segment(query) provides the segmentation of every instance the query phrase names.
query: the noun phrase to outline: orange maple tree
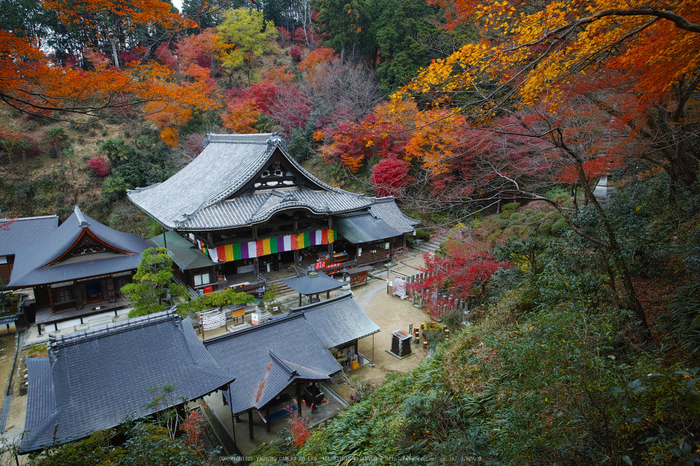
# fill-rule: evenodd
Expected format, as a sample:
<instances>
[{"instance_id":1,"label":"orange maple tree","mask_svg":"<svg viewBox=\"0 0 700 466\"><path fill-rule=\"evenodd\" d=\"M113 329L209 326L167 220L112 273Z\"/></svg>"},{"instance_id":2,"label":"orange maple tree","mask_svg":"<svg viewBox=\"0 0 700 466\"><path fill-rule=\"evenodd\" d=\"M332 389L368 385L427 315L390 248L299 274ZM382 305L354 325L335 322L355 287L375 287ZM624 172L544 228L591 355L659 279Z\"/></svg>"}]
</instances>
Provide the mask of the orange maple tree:
<instances>
[{"instance_id":1,"label":"orange maple tree","mask_svg":"<svg viewBox=\"0 0 700 466\"><path fill-rule=\"evenodd\" d=\"M103 116L105 110L142 108L149 117L160 126L165 140L172 144L176 136L173 122L181 124L191 118L193 112L216 108L220 105L213 94L214 84L204 72L192 65L180 71L185 79L180 83L171 67L154 61L132 62L122 67L110 66L110 60L91 50L83 50L83 56L91 62L91 70L83 69L70 62L62 63L55 61L38 46L39 38L25 38L0 30L0 100L7 105L24 113L50 117L76 115ZM139 25L157 26L171 30L193 24L172 10L170 3L153 0L141 0L126 3L109 0L70 2L50 0L44 6L55 11L60 21L68 25L79 25L87 29L101 28L100 34L114 34ZM119 65L114 48L113 65Z\"/></svg>"},{"instance_id":2,"label":"orange maple tree","mask_svg":"<svg viewBox=\"0 0 700 466\"><path fill-rule=\"evenodd\" d=\"M245 134L246 133L257 133L255 126L258 122L258 117L261 113L256 104L254 99L249 97L232 99L227 105L228 111L222 115L223 126L235 133Z\"/></svg>"},{"instance_id":3,"label":"orange maple tree","mask_svg":"<svg viewBox=\"0 0 700 466\"><path fill-rule=\"evenodd\" d=\"M298 64L297 69L306 72L313 72L321 62L330 62L337 58L337 54L333 49L326 47L320 47L313 50Z\"/></svg>"},{"instance_id":4,"label":"orange maple tree","mask_svg":"<svg viewBox=\"0 0 700 466\"><path fill-rule=\"evenodd\" d=\"M543 102L553 111L572 96L584 96L615 120L626 124L631 136L644 139L653 152L647 158L665 169L673 180L690 185L698 179L698 168L687 148L687 105L696 99L700 76L700 10L694 0L651 1L635 0L560 0L543 4L531 1L486 2L482 0L434 1L449 10L451 27L470 18L480 26L482 40L465 45L446 59L435 61L398 94L402 96L429 95L436 104L448 105L467 113L472 121L488 121L500 108L518 108Z\"/></svg>"},{"instance_id":5,"label":"orange maple tree","mask_svg":"<svg viewBox=\"0 0 700 466\"><path fill-rule=\"evenodd\" d=\"M66 26L93 32L95 37L107 41L112 50L113 65L119 68L118 50L123 38L130 36L135 29L143 24L152 27L159 26L168 31L182 30L197 26L194 22L185 18L176 11L169 2L158 0L43 0L43 7L55 13L60 23Z\"/></svg>"}]
</instances>

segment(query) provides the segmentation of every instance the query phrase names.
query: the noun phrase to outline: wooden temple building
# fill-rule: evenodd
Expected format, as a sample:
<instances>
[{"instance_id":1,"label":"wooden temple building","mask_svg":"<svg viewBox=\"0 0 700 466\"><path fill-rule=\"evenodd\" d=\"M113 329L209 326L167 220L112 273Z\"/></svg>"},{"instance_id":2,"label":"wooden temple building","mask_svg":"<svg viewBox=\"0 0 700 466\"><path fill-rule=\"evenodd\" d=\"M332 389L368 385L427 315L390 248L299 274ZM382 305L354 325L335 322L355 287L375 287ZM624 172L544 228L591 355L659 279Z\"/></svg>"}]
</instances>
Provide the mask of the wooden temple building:
<instances>
[{"instance_id":1,"label":"wooden temple building","mask_svg":"<svg viewBox=\"0 0 700 466\"><path fill-rule=\"evenodd\" d=\"M266 282L265 274L274 271L288 272L289 276L302 276L311 270L322 270L331 274L345 269L389 261L394 248L405 246L405 234L414 231L417 222L401 213L393 198L374 198L334 188L324 183L303 168L287 153L285 143L277 133L243 135L209 135L207 144L198 157L176 174L164 182L128 192L128 198L167 230L176 232L187 239L216 265L215 273L190 274L186 282L190 287L207 292L229 287L244 291L260 289ZM164 235L162 241L167 248L168 235Z\"/></svg>"},{"instance_id":2,"label":"wooden temple building","mask_svg":"<svg viewBox=\"0 0 700 466\"><path fill-rule=\"evenodd\" d=\"M83 325L91 318L103 314L110 318L128 306L119 291L122 286L130 282L140 263L142 252L150 245L137 234L119 232L92 219L75 206L72 215L59 225L57 216L18 219L9 225L0 234L0 242L5 250L13 254L5 262L11 262L10 276L8 285L10 289L33 289L33 298L24 309L28 322L37 324L41 335L42 327L56 331L60 330L63 322L70 322L65 326Z\"/></svg>"}]
</instances>

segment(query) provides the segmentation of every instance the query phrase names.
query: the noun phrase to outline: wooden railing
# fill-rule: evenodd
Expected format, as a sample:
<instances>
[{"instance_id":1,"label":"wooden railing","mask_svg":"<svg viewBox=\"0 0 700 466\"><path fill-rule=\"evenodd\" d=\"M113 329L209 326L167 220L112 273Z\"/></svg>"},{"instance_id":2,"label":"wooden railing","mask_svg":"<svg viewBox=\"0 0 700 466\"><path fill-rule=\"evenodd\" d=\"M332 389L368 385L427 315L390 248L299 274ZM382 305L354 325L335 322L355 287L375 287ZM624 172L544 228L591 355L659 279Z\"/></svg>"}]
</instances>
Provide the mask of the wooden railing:
<instances>
[{"instance_id":1,"label":"wooden railing","mask_svg":"<svg viewBox=\"0 0 700 466\"><path fill-rule=\"evenodd\" d=\"M357 266L367 265L379 262L386 261L390 260L390 250L381 249L383 250L378 250L374 253L367 251L363 251L361 256L358 256L357 261Z\"/></svg>"}]
</instances>

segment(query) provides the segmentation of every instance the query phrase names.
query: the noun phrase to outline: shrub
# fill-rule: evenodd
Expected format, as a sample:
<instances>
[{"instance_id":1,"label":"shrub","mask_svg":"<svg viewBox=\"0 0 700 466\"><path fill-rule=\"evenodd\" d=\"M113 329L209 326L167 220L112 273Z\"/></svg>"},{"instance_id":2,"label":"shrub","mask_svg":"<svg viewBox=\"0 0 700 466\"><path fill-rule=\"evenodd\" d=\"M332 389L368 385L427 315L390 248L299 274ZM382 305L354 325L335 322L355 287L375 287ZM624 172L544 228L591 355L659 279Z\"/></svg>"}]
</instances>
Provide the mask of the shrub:
<instances>
[{"instance_id":1,"label":"shrub","mask_svg":"<svg viewBox=\"0 0 700 466\"><path fill-rule=\"evenodd\" d=\"M294 41L298 43L298 44L302 44L305 42L306 38L303 27L297 27L294 31Z\"/></svg>"},{"instance_id":2,"label":"shrub","mask_svg":"<svg viewBox=\"0 0 700 466\"><path fill-rule=\"evenodd\" d=\"M525 218L525 214L517 212L513 213L512 213L509 219L511 222L520 221L524 219Z\"/></svg>"},{"instance_id":3,"label":"shrub","mask_svg":"<svg viewBox=\"0 0 700 466\"><path fill-rule=\"evenodd\" d=\"M224 291L206 294L193 301L182 303L177 306L177 311L182 315L187 315L213 308L223 306L233 305L250 304L256 300L253 296L243 292L235 292L232 290L228 289Z\"/></svg>"},{"instance_id":4,"label":"shrub","mask_svg":"<svg viewBox=\"0 0 700 466\"><path fill-rule=\"evenodd\" d=\"M87 162L90 168L95 176L103 177L108 175L110 170L109 164L106 157L102 156L97 157L88 159Z\"/></svg>"},{"instance_id":5,"label":"shrub","mask_svg":"<svg viewBox=\"0 0 700 466\"><path fill-rule=\"evenodd\" d=\"M17 181L14 186L15 190L15 197L19 199L27 199L33 195L33 188L31 184L26 182L21 181Z\"/></svg>"},{"instance_id":6,"label":"shrub","mask_svg":"<svg viewBox=\"0 0 700 466\"><path fill-rule=\"evenodd\" d=\"M430 240L430 235L427 231L420 229L416 231L416 239L418 239L426 241Z\"/></svg>"},{"instance_id":7,"label":"shrub","mask_svg":"<svg viewBox=\"0 0 700 466\"><path fill-rule=\"evenodd\" d=\"M301 62L303 55L303 53L301 47L295 45L295 46L291 47L290 51L290 55L292 60L297 63Z\"/></svg>"},{"instance_id":8,"label":"shrub","mask_svg":"<svg viewBox=\"0 0 700 466\"><path fill-rule=\"evenodd\" d=\"M118 199L122 199L125 195L127 190L131 188L131 187L123 178L119 177L115 177L109 176L104 182L102 186L102 191L107 194L112 194Z\"/></svg>"},{"instance_id":9,"label":"shrub","mask_svg":"<svg viewBox=\"0 0 700 466\"><path fill-rule=\"evenodd\" d=\"M308 417L293 416L293 413L288 422L288 427L291 438L291 445L296 448L302 448L311 435L311 431L309 425L309 421Z\"/></svg>"},{"instance_id":10,"label":"shrub","mask_svg":"<svg viewBox=\"0 0 700 466\"><path fill-rule=\"evenodd\" d=\"M502 212L508 211L512 213L518 210L520 206L520 203L516 202L511 202L513 203L508 203L503 205L501 208Z\"/></svg>"},{"instance_id":11,"label":"shrub","mask_svg":"<svg viewBox=\"0 0 700 466\"><path fill-rule=\"evenodd\" d=\"M551 227L551 233L555 235L561 234L564 230L569 228L569 226L565 219L561 216Z\"/></svg>"},{"instance_id":12,"label":"shrub","mask_svg":"<svg viewBox=\"0 0 700 466\"><path fill-rule=\"evenodd\" d=\"M551 233L551 229L553 225L554 222L550 221L546 221L542 223L537 231L539 235L550 235Z\"/></svg>"},{"instance_id":13,"label":"shrub","mask_svg":"<svg viewBox=\"0 0 700 466\"><path fill-rule=\"evenodd\" d=\"M310 143L311 139L310 134L300 129L292 129L288 145L287 145L289 154L298 162L303 162L312 156L314 153Z\"/></svg>"},{"instance_id":14,"label":"shrub","mask_svg":"<svg viewBox=\"0 0 700 466\"><path fill-rule=\"evenodd\" d=\"M502 235L503 234L503 230L499 228L495 230L490 234L488 235L487 239L490 241L492 241L496 239Z\"/></svg>"}]
</instances>

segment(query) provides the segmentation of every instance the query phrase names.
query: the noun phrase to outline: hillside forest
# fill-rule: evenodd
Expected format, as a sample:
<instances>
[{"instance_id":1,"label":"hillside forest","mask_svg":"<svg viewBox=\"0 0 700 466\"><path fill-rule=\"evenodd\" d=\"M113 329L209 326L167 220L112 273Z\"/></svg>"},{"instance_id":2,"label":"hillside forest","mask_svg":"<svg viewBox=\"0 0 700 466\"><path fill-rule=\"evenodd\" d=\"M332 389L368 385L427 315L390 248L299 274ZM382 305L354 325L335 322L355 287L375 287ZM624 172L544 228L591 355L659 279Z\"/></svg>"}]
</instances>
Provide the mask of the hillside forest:
<instances>
[{"instance_id":1,"label":"hillside forest","mask_svg":"<svg viewBox=\"0 0 700 466\"><path fill-rule=\"evenodd\" d=\"M700 6L695 0L449 0L185 0L180 10L161 0L0 0L0 215L5 225L17 217L56 214L65 220L75 204L92 217L115 228L152 237L160 228L124 199L127 190L163 181L199 154L209 133L281 132L292 157L333 186L374 196L395 196L403 211L422 221L421 239L437 228L449 231L448 238L425 263L431 279L411 286L426 299L426 313L451 330L449 342L440 331L431 335L432 357L410 373L391 376L382 386L359 389L355 403L327 426L312 431L298 420L283 442L261 449L259 465L278 455L293 463L346 464L366 463L700 465L700 185L698 181L700 154ZM444 310L455 299L469 301L469 313ZM601 179L616 191L608 197L593 195ZM65 454L99 444L100 452L111 449L105 436Z\"/></svg>"}]
</instances>

